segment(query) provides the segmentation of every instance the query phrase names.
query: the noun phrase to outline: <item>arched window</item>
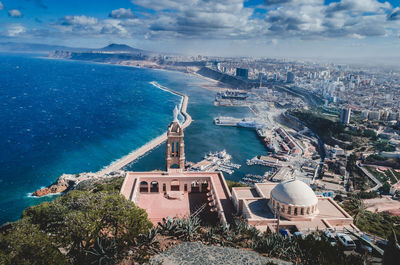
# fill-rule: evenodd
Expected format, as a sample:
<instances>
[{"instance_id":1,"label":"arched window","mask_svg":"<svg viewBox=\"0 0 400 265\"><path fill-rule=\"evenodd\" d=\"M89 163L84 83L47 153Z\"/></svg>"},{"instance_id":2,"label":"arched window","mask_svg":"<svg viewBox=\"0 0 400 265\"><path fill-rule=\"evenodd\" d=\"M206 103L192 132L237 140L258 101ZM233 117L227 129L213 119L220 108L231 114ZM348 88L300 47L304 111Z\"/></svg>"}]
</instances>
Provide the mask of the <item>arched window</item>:
<instances>
[{"instance_id":1,"label":"arched window","mask_svg":"<svg viewBox=\"0 0 400 265\"><path fill-rule=\"evenodd\" d=\"M202 182L201 186L201 190L204 192L206 192L208 188L208 184L209 185L207 181L203 181L205 182Z\"/></svg>"},{"instance_id":2,"label":"arched window","mask_svg":"<svg viewBox=\"0 0 400 265\"><path fill-rule=\"evenodd\" d=\"M199 182L196 180L197 181L193 181L191 184L191 192L199 192L200 190L199 186Z\"/></svg>"},{"instance_id":3,"label":"arched window","mask_svg":"<svg viewBox=\"0 0 400 265\"><path fill-rule=\"evenodd\" d=\"M291 214L291 206L288 206L288 210L287 213L290 214Z\"/></svg>"},{"instance_id":4,"label":"arched window","mask_svg":"<svg viewBox=\"0 0 400 265\"><path fill-rule=\"evenodd\" d=\"M163 192L166 192L166 184L164 182L163 187Z\"/></svg>"},{"instance_id":5,"label":"arched window","mask_svg":"<svg viewBox=\"0 0 400 265\"><path fill-rule=\"evenodd\" d=\"M171 181L171 191L179 191L180 189L180 184L178 179L175 179Z\"/></svg>"},{"instance_id":6,"label":"arched window","mask_svg":"<svg viewBox=\"0 0 400 265\"><path fill-rule=\"evenodd\" d=\"M159 188L158 183L157 181L152 181L150 187L150 192L159 192Z\"/></svg>"},{"instance_id":7,"label":"arched window","mask_svg":"<svg viewBox=\"0 0 400 265\"><path fill-rule=\"evenodd\" d=\"M294 215L297 215L298 213L298 208L296 208L298 207L294 208Z\"/></svg>"},{"instance_id":8,"label":"arched window","mask_svg":"<svg viewBox=\"0 0 400 265\"><path fill-rule=\"evenodd\" d=\"M303 215L304 215L304 208L301 208L300 214Z\"/></svg>"},{"instance_id":9,"label":"arched window","mask_svg":"<svg viewBox=\"0 0 400 265\"><path fill-rule=\"evenodd\" d=\"M148 183L146 181L142 181L141 183L140 181L140 184L139 188L140 192L148 192Z\"/></svg>"}]
</instances>

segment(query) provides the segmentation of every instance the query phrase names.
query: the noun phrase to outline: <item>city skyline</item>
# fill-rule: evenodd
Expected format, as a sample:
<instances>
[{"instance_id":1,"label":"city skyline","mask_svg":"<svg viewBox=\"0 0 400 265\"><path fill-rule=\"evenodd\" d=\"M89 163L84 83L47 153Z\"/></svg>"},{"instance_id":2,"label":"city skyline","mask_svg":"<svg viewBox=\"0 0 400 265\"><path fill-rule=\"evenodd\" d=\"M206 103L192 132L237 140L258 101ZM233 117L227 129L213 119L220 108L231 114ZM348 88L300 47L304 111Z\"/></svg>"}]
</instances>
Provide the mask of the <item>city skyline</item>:
<instances>
[{"instance_id":1,"label":"city skyline","mask_svg":"<svg viewBox=\"0 0 400 265\"><path fill-rule=\"evenodd\" d=\"M221 1L193 0L187 1L183 4L176 0L151 1L147 0L85 1L85 3L70 1L22 0L1 0L0 5L0 42L28 42L83 47L97 48L114 42L127 44L139 48L162 52L171 52L194 55L198 54L228 56L250 56L312 58L349 58L360 59L374 57L379 60L396 57L400 41L400 1L354 0L329 1L317 0L244 0Z\"/></svg>"}]
</instances>

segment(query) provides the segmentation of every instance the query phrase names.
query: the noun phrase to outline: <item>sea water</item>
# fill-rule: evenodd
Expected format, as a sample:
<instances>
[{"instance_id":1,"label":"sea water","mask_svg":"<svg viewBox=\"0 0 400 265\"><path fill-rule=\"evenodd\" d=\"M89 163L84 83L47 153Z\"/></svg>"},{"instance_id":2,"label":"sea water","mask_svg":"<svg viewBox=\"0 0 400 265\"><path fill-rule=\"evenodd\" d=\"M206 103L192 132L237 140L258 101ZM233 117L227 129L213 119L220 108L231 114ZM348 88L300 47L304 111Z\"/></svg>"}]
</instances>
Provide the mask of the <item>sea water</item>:
<instances>
[{"instance_id":1,"label":"sea water","mask_svg":"<svg viewBox=\"0 0 400 265\"><path fill-rule=\"evenodd\" d=\"M240 180L246 173L263 174L267 169L255 166L249 167L244 163L255 155L267 153L252 129L219 126L213 125L213 118L219 115L239 117L247 117L252 115L248 108L226 107L217 107L212 104L216 93L200 87L204 80L182 73L74 61L45 59L22 56L0 55L0 224L18 219L25 208L52 199L56 196L47 196L40 198L35 198L29 195L37 189L51 184L63 173L77 174L81 172L98 171L112 162L138 148L164 132L171 121L173 108L181 102L180 97L155 87L151 82L156 82L171 89L187 94L189 98L188 111L194 121L185 131L185 148L187 161L199 162L206 153L225 150L233 157L232 162L243 165L232 176L225 174L226 179ZM165 145L161 145L125 168L132 170L145 170L164 169Z\"/></svg>"}]
</instances>

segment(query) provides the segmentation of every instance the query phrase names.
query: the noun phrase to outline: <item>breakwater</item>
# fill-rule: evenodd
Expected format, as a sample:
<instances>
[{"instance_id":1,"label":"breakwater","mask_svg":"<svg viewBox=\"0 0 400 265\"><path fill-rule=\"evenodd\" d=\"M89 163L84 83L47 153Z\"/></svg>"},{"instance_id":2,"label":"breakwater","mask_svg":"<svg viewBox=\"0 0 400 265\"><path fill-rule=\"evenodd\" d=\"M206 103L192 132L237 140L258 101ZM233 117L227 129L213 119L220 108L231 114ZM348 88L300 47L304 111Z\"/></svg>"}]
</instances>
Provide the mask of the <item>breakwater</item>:
<instances>
[{"instance_id":1,"label":"breakwater","mask_svg":"<svg viewBox=\"0 0 400 265\"><path fill-rule=\"evenodd\" d=\"M97 173L100 175L108 174L114 171L117 171L144 155L148 152L160 145L167 140L167 133L164 133L146 144L118 160L112 163ZM149 83L163 90L182 97L181 105L180 108L180 112L184 119L182 124L183 130L191 124L192 120L191 116L187 113L187 109L189 97L182 93L173 90L161 85L154 81Z\"/></svg>"}]
</instances>

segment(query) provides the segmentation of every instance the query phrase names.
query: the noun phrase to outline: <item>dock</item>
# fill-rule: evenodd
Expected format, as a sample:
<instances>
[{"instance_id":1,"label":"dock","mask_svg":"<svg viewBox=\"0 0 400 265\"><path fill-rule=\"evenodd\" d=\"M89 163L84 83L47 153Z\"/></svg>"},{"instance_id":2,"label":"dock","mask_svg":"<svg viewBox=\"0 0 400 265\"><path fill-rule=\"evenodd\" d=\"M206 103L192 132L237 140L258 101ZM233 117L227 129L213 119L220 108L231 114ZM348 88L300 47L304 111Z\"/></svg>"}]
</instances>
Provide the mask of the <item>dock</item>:
<instances>
[{"instance_id":1,"label":"dock","mask_svg":"<svg viewBox=\"0 0 400 265\"><path fill-rule=\"evenodd\" d=\"M137 149L125 156L112 163L108 166L96 173L100 175L108 174L112 172L117 171L121 169L153 149L160 145L167 140L167 133L164 133L149 142L141 147ZM184 119L182 126L183 129L187 128L192 122L191 116L187 113L187 109L189 97L184 94L160 85L156 82L151 82L151 84L161 89L182 97L181 107L180 108L180 112Z\"/></svg>"}]
</instances>

